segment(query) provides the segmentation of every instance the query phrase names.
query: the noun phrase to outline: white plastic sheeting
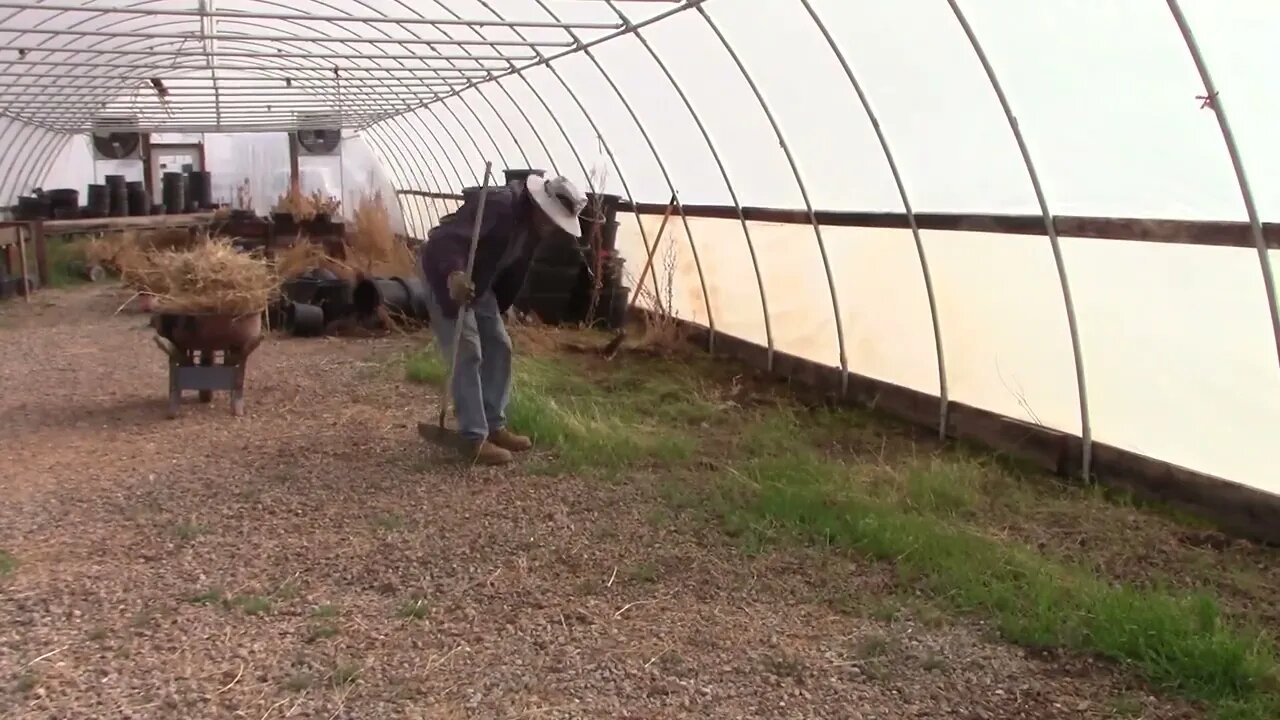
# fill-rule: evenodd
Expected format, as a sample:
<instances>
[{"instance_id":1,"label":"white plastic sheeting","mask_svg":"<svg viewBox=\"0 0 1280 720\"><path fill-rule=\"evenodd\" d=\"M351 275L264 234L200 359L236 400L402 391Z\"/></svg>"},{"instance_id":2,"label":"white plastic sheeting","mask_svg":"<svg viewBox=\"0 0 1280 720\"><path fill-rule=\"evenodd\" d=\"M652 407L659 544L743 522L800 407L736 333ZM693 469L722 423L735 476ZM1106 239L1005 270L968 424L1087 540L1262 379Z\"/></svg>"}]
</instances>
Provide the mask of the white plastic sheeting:
<instances>
[{"instance_id":1,"label":"white plastic sheeting","mask_svg":"<svg viewBox=\"0 0 1280 720\"><path fill-rule=\"evenodd\" d=\"M74 79L63 66L33 66L64 93L107 97L100 109L134 113L149 128L283 129L301 111L328 112L361 131L397 188L447 194L478 182L481 166L551 168L590 188L661 204L676 190L684 203L901 213L905 207L879 139L842 62L843 57L879 121L915 213L1042 214L1010 123L960 18L966 19L1008 99L1052 215L1242 222L1249 220L1217 117L1170 3L1160 0L1054 3L1001 0L899 0L890 4L841 0L716 0L677 2L546 0L295 0L218 0L215 17L141 13L197 8L195 0L135 2L136 15L6 9L0 0L0 41L11 47L52 42L109 53L68 58L124 66L114 79ZM918 248L909 230L830 227L679 218L667 227L674 303L683 317L785 352L936 394L946 380L948 398L1078 434L1089 419L1095 439L1280 494L1264 432L1280 423L1280 375L1259 254L1253 249L1062 237L1062 263L1072 289L1090 408L1082 414L1062 285L1046 236L923 230ZM1271 127L1280 110L1273 69L1280 66L1280 5L1268 0L1183 0L1179 5L1217 85L1262 221L1280 221L1280 141ZM183 92L218 91L220 102L162 105L141 81L163 63L194 67ZM22 118L58 129L80 129L93 117L81 104L35 103ZM626 216L620 241L631 270L639 271L659 218ZM405 196L401 205L409 233L421 236L450 203ZM9 34L8 28L72 26L131 31L140 37ZM520 21L523 27L467 26L463 21ZM199 41L145 35L197 31ZM936 321L925 290L925 262L936 302ZM156 54L115 55L131 47Z\"/></svg>"}]
</instances>

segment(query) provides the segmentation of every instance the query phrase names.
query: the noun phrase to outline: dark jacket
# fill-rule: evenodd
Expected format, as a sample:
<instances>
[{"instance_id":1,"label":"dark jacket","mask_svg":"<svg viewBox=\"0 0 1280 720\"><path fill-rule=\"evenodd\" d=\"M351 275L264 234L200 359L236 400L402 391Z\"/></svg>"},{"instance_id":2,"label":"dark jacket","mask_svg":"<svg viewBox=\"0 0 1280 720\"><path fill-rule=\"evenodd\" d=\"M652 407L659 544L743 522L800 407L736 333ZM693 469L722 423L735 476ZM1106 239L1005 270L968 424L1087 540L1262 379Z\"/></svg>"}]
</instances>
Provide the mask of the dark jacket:
<instances>
[{"instance_id":1,"label":"dark jacket","mask_svg":"<svg viewBox=\"0 0 1280 720\"><path fill-rule=\"evenodd\" d=\"M477 298L490 290L494 291L500 311L505 312L510 306L523 285L531 260L535 244L530 223L532 201L524 190L523 184L514 182L507 186L491 187L488 192L472 276ZM459 309L449 296L448 277L453 271L465 271L479 200L478 196L464 204L456 212L442 218L440 224L428 232L428 238L421 251L420 260L425 278L446 316L455 320ZM506 266L499 268L505 256L511 258Z\"/></svg>"}]
</instances>

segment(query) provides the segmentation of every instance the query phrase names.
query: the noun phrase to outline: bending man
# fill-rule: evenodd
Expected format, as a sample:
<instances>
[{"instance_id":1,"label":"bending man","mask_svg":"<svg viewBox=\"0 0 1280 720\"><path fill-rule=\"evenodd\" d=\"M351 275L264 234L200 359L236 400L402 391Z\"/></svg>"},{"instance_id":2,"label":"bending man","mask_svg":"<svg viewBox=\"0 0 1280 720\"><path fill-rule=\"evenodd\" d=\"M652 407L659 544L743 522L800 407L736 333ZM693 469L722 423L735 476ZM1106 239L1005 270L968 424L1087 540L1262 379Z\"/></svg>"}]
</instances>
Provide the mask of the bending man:
<instances>
[{"instance_id":1,"label":"bending man","mask_svg":"<svg viewBox=\"0 0 1280 720\"><path fill-rule=\"evenodd\" d=\"M464 453L473 461L493 465L511 463L514 453L531 448L531 440L508 429L505 414L511 388L512 346L502 316L521 290L537 244L562 232L578 238L581 234L578 217L588 201L583 193L563 176L548 180L530 175L526 181L488 189L472 276L468 277L465 271L479 196L444 218L429 234L420 258L428 289L428 307L432 329L447 363L452 357L455 322L463 322L460 348L451 386Z\"/></svg>"}]
</instances>

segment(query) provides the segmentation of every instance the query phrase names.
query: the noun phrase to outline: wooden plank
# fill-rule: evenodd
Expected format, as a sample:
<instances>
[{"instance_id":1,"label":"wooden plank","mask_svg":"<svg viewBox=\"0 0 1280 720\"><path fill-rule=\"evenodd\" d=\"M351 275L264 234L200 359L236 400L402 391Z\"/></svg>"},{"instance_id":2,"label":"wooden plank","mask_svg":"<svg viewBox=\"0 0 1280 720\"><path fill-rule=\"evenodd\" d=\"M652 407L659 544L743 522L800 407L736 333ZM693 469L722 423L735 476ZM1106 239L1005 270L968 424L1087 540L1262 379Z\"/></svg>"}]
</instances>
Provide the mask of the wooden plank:
<instances>
[{"instance_id":1,"label":"wooden plank","mask_svg":"<svg viewBox=\"0 0 1280 720\"><path fill-rule=\"evenodd\" d=\"M214 218L215 214L211 212L187 214L137 216L123 217L44 221L37 224L43 226L46 235L62 235L88 232L146 228L183 227L210 223Z\"/></svg>"},{"instance_id":2,"label":"wooden plank","mask_svg":"<svg viewBox=\"0 0 1280 720\"><path fill-rule=\"evenodd\" d=\"M29 232L35 252L38 278L42 287L47 287L51 282L51 270L48 258L47 247L47 236L44 231L42 223L36 222L27 225L21 232Z\"/></svg>"},{"instance_id":3,"label":"wooden plank","mask_svg":"<svg viewBox=\"0 0 1280 720\"><path fill-rule=\"evenodd\" d=\"M1059 236L1223 247L1256 248L1249 223L1241 222L1074 216L1055 216L1054 223ZM915 216L918 227L924 230L975 232L1022 235L1046 235L1041 215L920 213ZM857 212L816 210L813 217L823 226L910 229L905 213ZM748 206L742 208L742 217L752 222L798 225L809 225L813 222L807 210ZM738 220L738 210L732 206L687 204L682 206L685 217L715 219ZM619 208L628 211L634 209L644 215L661 215L666 207L660 203L632 203L624 200ZM399 189L398 194L436 199L461 200L460 194ZM1280 249L1280 223L1263 223L1264 235L1270 249Z\"/></svg>"},{"instance_id":4,"label":"wooden plank","mask_svg":"<svg viewBox=\"0 0 1280 720\"><path fill-rule=\"evenodd\" d=\"M1060 236L1160 243L1249 248L1255 248L1249 223L1239 222L1069 216L1056 216L1053 221ZM1038 215L999 215L923 213L915 215L918 228L928 230L1045 236L1044 220ZM813 214L821 226L854 227L910 229L906 214L832 211L818 210ZM749 221L766 223L811 225L811 218L806 210L753 207L743 207L743 216ZM738 220L737 210L731 206L711 205L684 205L685 217ZM1269 248L1280 249L1280 223L1265 223L1264 232ZM624 201L620 209L637 209L641 214L658 215L664 207L655 203L628 203Z\"/></svg>"}]
</instances>

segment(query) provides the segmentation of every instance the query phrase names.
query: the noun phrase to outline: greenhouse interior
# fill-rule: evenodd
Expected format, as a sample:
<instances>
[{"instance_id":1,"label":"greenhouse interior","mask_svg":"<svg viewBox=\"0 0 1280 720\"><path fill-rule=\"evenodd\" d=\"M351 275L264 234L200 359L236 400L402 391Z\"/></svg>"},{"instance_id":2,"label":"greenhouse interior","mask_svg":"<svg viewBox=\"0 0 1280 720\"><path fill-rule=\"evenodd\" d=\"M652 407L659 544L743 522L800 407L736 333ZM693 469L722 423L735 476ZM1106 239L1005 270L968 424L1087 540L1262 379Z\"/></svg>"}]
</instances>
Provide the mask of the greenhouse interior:
<instances>
[{"instance_id":1,"label":"greenhouse interior","mask_svg":"<svg viewBox=\"0 0 1280 720\"><path fill-rule=\"evenodd\" d=\"M0 433L0 717L631 718L1280 718L1280 473L1260 430L1280 427L1280 140L1272 127L1280 111L1280 4L1258 0L1125 0L1069 4L991 0L0 0Z\"/></svg>"}]
</instances>

